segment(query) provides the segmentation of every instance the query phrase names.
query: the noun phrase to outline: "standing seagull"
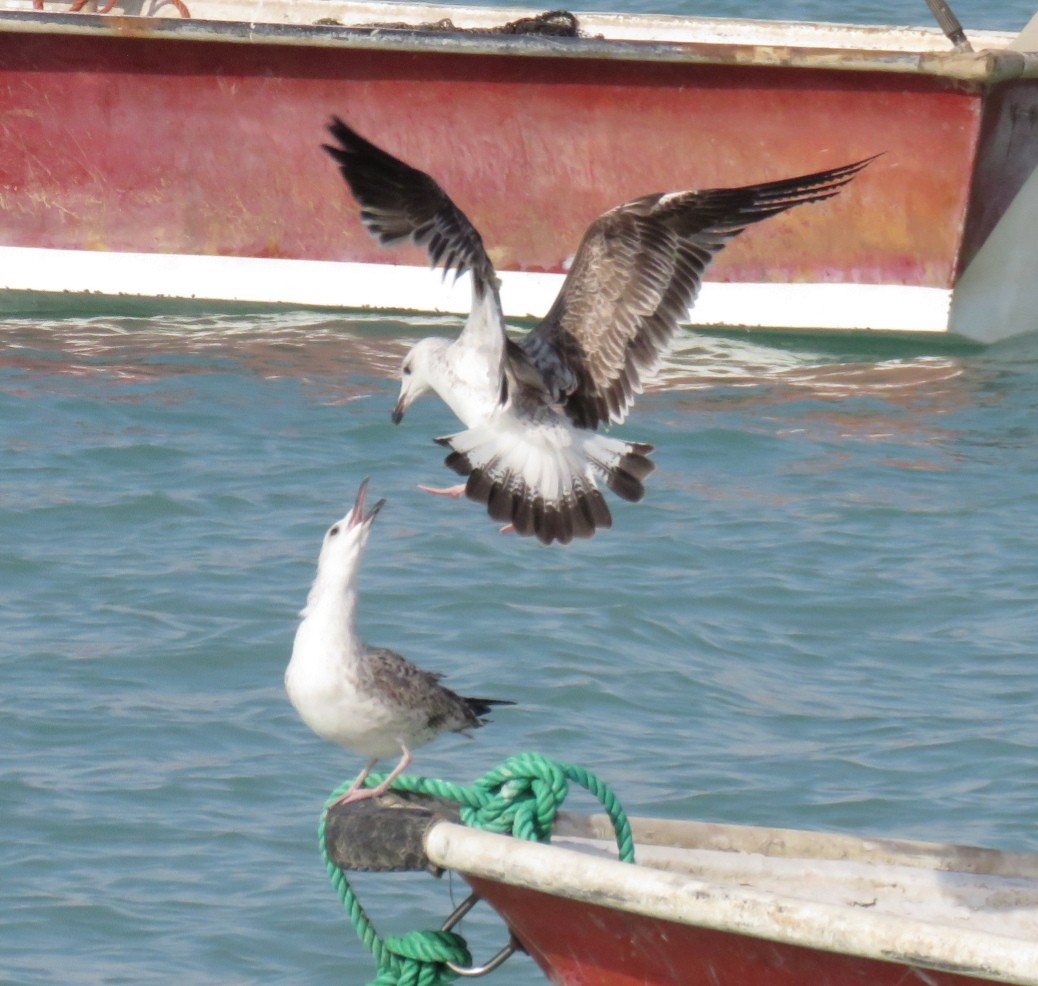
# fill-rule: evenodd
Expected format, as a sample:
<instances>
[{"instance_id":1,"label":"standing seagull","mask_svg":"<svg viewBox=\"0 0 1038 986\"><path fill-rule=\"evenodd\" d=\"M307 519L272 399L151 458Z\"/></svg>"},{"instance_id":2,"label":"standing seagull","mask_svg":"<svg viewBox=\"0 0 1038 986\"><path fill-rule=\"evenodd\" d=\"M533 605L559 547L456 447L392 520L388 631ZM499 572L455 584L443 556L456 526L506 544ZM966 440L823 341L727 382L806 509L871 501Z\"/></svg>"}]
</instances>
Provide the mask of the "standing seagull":
<instances>
[{"instance_id":1,"label":"standing seagull","mask_svg":"<svg viewBox=\"0 0 1038 986\"><path fill-rule=\"evenodd\" d=\"M365 516L366 478L361 484L352 510L327 530L319 557L317 574L301 616L285 678L287 694L302 719L318 736L370 758L339 804L382 795L411 762L413 749L448 731L464 732L484 725L491 707L511 702L460 696L439 683L441 675L424 671L390 649L368 646L357 634L355 615L357 591L356 577L373 521L386 501L379 499ZM400 753L401 759L387 778L373 790L361 786L380 758Z\"/></svg>"},{"instance_id":2,"label":"standing seagull","mask_svg":"<svg viewBox=\"0 0 1038 986\"><path fill-rule=\"evenodd\" d=\"M644 494L643 480L654 468L651 445L596 434L598 424L622 423L643 382L656 368L698 293L704 271L723 246L747 226L795 206L832 197L873 158L810 175L736 188L670 192L639 197L604 213L589 226L554 305L537 328L516 343L506 336L497 277L477 229L430 176L389 155L334 117L328 129L340 146L323 145L339 167L360 207L360 218L374 238L386 246L408 241L425 246L434 266L472 275L472 309L457 341L429 337L418 342L403 359L401 391L391 418L398 424L413 400L430 390L438 394L468 429L435 441L451 449L444 463L468 479L463 492L486 506L491 517L548 543L592 536L596 529L611 527L611 514L598 487L599 477L622 499L638 502Z\"/></svg>"}]
</instances>

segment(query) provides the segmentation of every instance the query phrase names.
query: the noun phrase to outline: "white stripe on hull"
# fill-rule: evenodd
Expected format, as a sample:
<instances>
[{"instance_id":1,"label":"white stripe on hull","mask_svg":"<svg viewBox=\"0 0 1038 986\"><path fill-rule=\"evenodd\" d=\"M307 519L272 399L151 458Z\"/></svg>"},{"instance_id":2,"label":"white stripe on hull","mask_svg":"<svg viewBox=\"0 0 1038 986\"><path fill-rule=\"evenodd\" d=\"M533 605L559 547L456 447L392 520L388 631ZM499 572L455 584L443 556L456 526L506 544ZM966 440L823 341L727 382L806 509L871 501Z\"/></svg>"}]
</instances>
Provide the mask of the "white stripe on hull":
<instances>
[{"instance_id":1,"label":"white stripe on hull","mask_svg":"<svg viewBox=\"0 0 1038 986\"><path fill-rule=\"evenodd\" d=\"M340 309L376 309L465 314L472 300L466 278L455 284L424 267L340 262L0 247L0 309L4 291L282 305ZM935 333L948 332L951 290L916 286L818 283L723 283L706 282L687 322L697 326ZM509 318L540 317L547 311L562 282L562 274L502 272L502 303Z\"/></svg>"}]
</instances>

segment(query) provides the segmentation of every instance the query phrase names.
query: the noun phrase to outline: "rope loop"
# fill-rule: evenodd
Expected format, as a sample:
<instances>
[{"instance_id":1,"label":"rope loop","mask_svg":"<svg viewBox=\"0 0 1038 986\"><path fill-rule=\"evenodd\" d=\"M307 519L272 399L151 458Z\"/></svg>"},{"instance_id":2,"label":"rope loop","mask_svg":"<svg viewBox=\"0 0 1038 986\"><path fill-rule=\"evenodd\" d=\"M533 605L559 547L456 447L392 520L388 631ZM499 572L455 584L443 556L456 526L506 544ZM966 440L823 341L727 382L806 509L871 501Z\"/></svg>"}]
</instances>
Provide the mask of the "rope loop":
<instances>
[{"instance_id":1,"label":"rope loop","mask_svg":"<svg viewBox=\"0 0 1038 986\"><path fill-rule=\"evenodd\" d=\"M468 786L430 778L399 776L393 781L392 788L447 799L460 805L460 818L465 825L530 841L549 843L557 812L567 796L571 782L587 789L602 805L612 822L620 860L634 863L634 845L630 824L613 791L587 769L534 753L516 754ZM378 967L378 976L368 986L447 986L461 974L449 966L465 971L473 962L463 937L450 931L415 931L402 936L380 937L351 888L344 872L329 857L326 836L327 810L348 787L345 783L328 798L318 826L319 847L333 886L360 939L371 952ZM383 781L379 775L369 775L365 783L371 787Z\"/></svg>"},{"instance_id":2,"label":"rope loop","mask_svg":"<svg viewBox=\"0 0 1038 986\"><path fill-rule=\"evenodd\" d=\"M463 937L448 931L427 930L411 932L403 936L387 936L382 940L383 952L378 976L370 986L445 986L456 979L458 975L445 964L450 962L463 967L470 965L473 960Z\"/></svg>"}]
</instances>

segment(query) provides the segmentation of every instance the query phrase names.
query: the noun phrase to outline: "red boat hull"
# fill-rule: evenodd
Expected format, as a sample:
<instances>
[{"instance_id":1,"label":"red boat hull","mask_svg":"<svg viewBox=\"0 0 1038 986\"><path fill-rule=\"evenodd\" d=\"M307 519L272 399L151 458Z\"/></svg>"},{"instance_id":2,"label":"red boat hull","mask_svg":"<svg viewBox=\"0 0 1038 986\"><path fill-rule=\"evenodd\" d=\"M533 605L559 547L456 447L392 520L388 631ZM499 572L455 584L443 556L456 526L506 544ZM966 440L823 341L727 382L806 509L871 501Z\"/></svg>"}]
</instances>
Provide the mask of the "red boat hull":
<instances>
[{"instance_id":1,"label":"red boat hull","mask_svg":"<svg viewBox=\"0 0 1038 986\"><path fill-rule=\"evenodd\" d=\"M431 172L475 221L501 270L562 271L590 220L618 203L648 192L742 184L801 174L884 153L841 197L816 208L796 210L761 226L716 261L713 278L754 282L839 279L948 287L953 282L981 116L981 95L944 80L762 68L520 58L386 52L179 42L145 38L0 35L5 140L19 148L0 163L5 203L0 229L5 244L50 248L426 264L423 252L383 251L366 234L337 171L318 148L332 112L412 164Z\"/></svg>"},{"instance_id":2,"label":"red boat hull","mask_svg":"<svg viewBox=\"0 0 1038 986\"><path fill-rule=\"evenodd\" d=\"M982 332L983 305L996 295L1017 321L1035 309L1031 279L1006 274L1023 237L1018 232L977 265L1007 214L1016 208L1023 231L1038 208L1038 183L1027 184L1038 162L1038 65L1004 81L1005 70L918 71L918 60L873 55L868 72L841 52L791 59L780 49L690 44L678 51L653 47L506 46L452 39L386 42L292 26L260 36L251 25L149 20L137 17L4 16L0 11L0 258L9 272L0 290L134 292L328 306L465 309L467 296L409 287L428 262L418 249L381 250L368 236L332 162L318 149L333 113L395 154L434 175L482 232L493 261L506 276L505 307L513 315L543 313L589 221L620 202L649 192L736 185L789 177L882 154L839 197L786 213L750 229L718 257L707 280L759 292L706 290L691 320L707 324ZM96 260L98 253L122 253L126 284ZM374 292L371 271L394 269L399 273ZM953 306L961 279L977 303ZM136 272L166 269L153 285ZM521 291L541 293L512 298L509 275ZM175 270L163 262L170 257L190 259Z\"/></svg>"},{"instance_id":3,"label":"red boat hull","mask_svg":"<svg viewBox=\"0 0 1038 986\"><path fill-rule=\"evenodd\" d=\"M993 981L936 969L914 969L898 962L896 955L888 962L807 948L667 921L577 901L561 900L535 891L471 877L465 877L477 893L500 913L521 943L555 986L742 986L990 986Z\"/></svg>"}]
</instances>

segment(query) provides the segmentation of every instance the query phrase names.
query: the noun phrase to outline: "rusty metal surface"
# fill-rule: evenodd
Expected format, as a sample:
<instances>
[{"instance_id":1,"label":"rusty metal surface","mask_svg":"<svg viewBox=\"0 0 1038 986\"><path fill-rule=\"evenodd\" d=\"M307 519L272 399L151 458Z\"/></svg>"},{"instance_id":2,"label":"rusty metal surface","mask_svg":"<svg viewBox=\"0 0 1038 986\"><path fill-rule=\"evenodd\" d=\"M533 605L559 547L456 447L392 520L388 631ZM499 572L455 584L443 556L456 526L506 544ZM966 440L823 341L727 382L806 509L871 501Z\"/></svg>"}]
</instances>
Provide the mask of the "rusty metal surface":
<instances>
[{"instance_id":1,"label":"rusty metal surface","mask_svg":"<svg viewBox=\"0 0 1038 986\"><path fill-rule=\"evenodd\" d=\"M426 265L421 250L383 250L367 236L340 178L318 146L333 112L400 157L433 174L478 226L499 270L560 273L593 218L624 200L652 192L745 184L810 172L883 153L843 194L776 218L742 236L711 268L710 279L762 283L843 282L951 287L962 230L984 97L974 87L934 77L801 70L777 67L544 58L533 73L527 60L484 55L364 50L236 45L137 36L128 30L122 35L0 34L0 83L8 109L0 117L6 155L0 158L0 244L21 247ZM50 113L75 90L76 114Z\"/></svg>"},{"instance_id":2,"label":"rusty metal surface","mask_svg":"<svg viewBox=\"0 0 1038 986\"><path fill-rule=\"evenodd\" d=\"M960 253L957 275L961 274L977 254L1038 165L1038 84L1022 80L998 87L987 97L978 144L978 154L962 248Z\"/></svg>"}]
</instances>

